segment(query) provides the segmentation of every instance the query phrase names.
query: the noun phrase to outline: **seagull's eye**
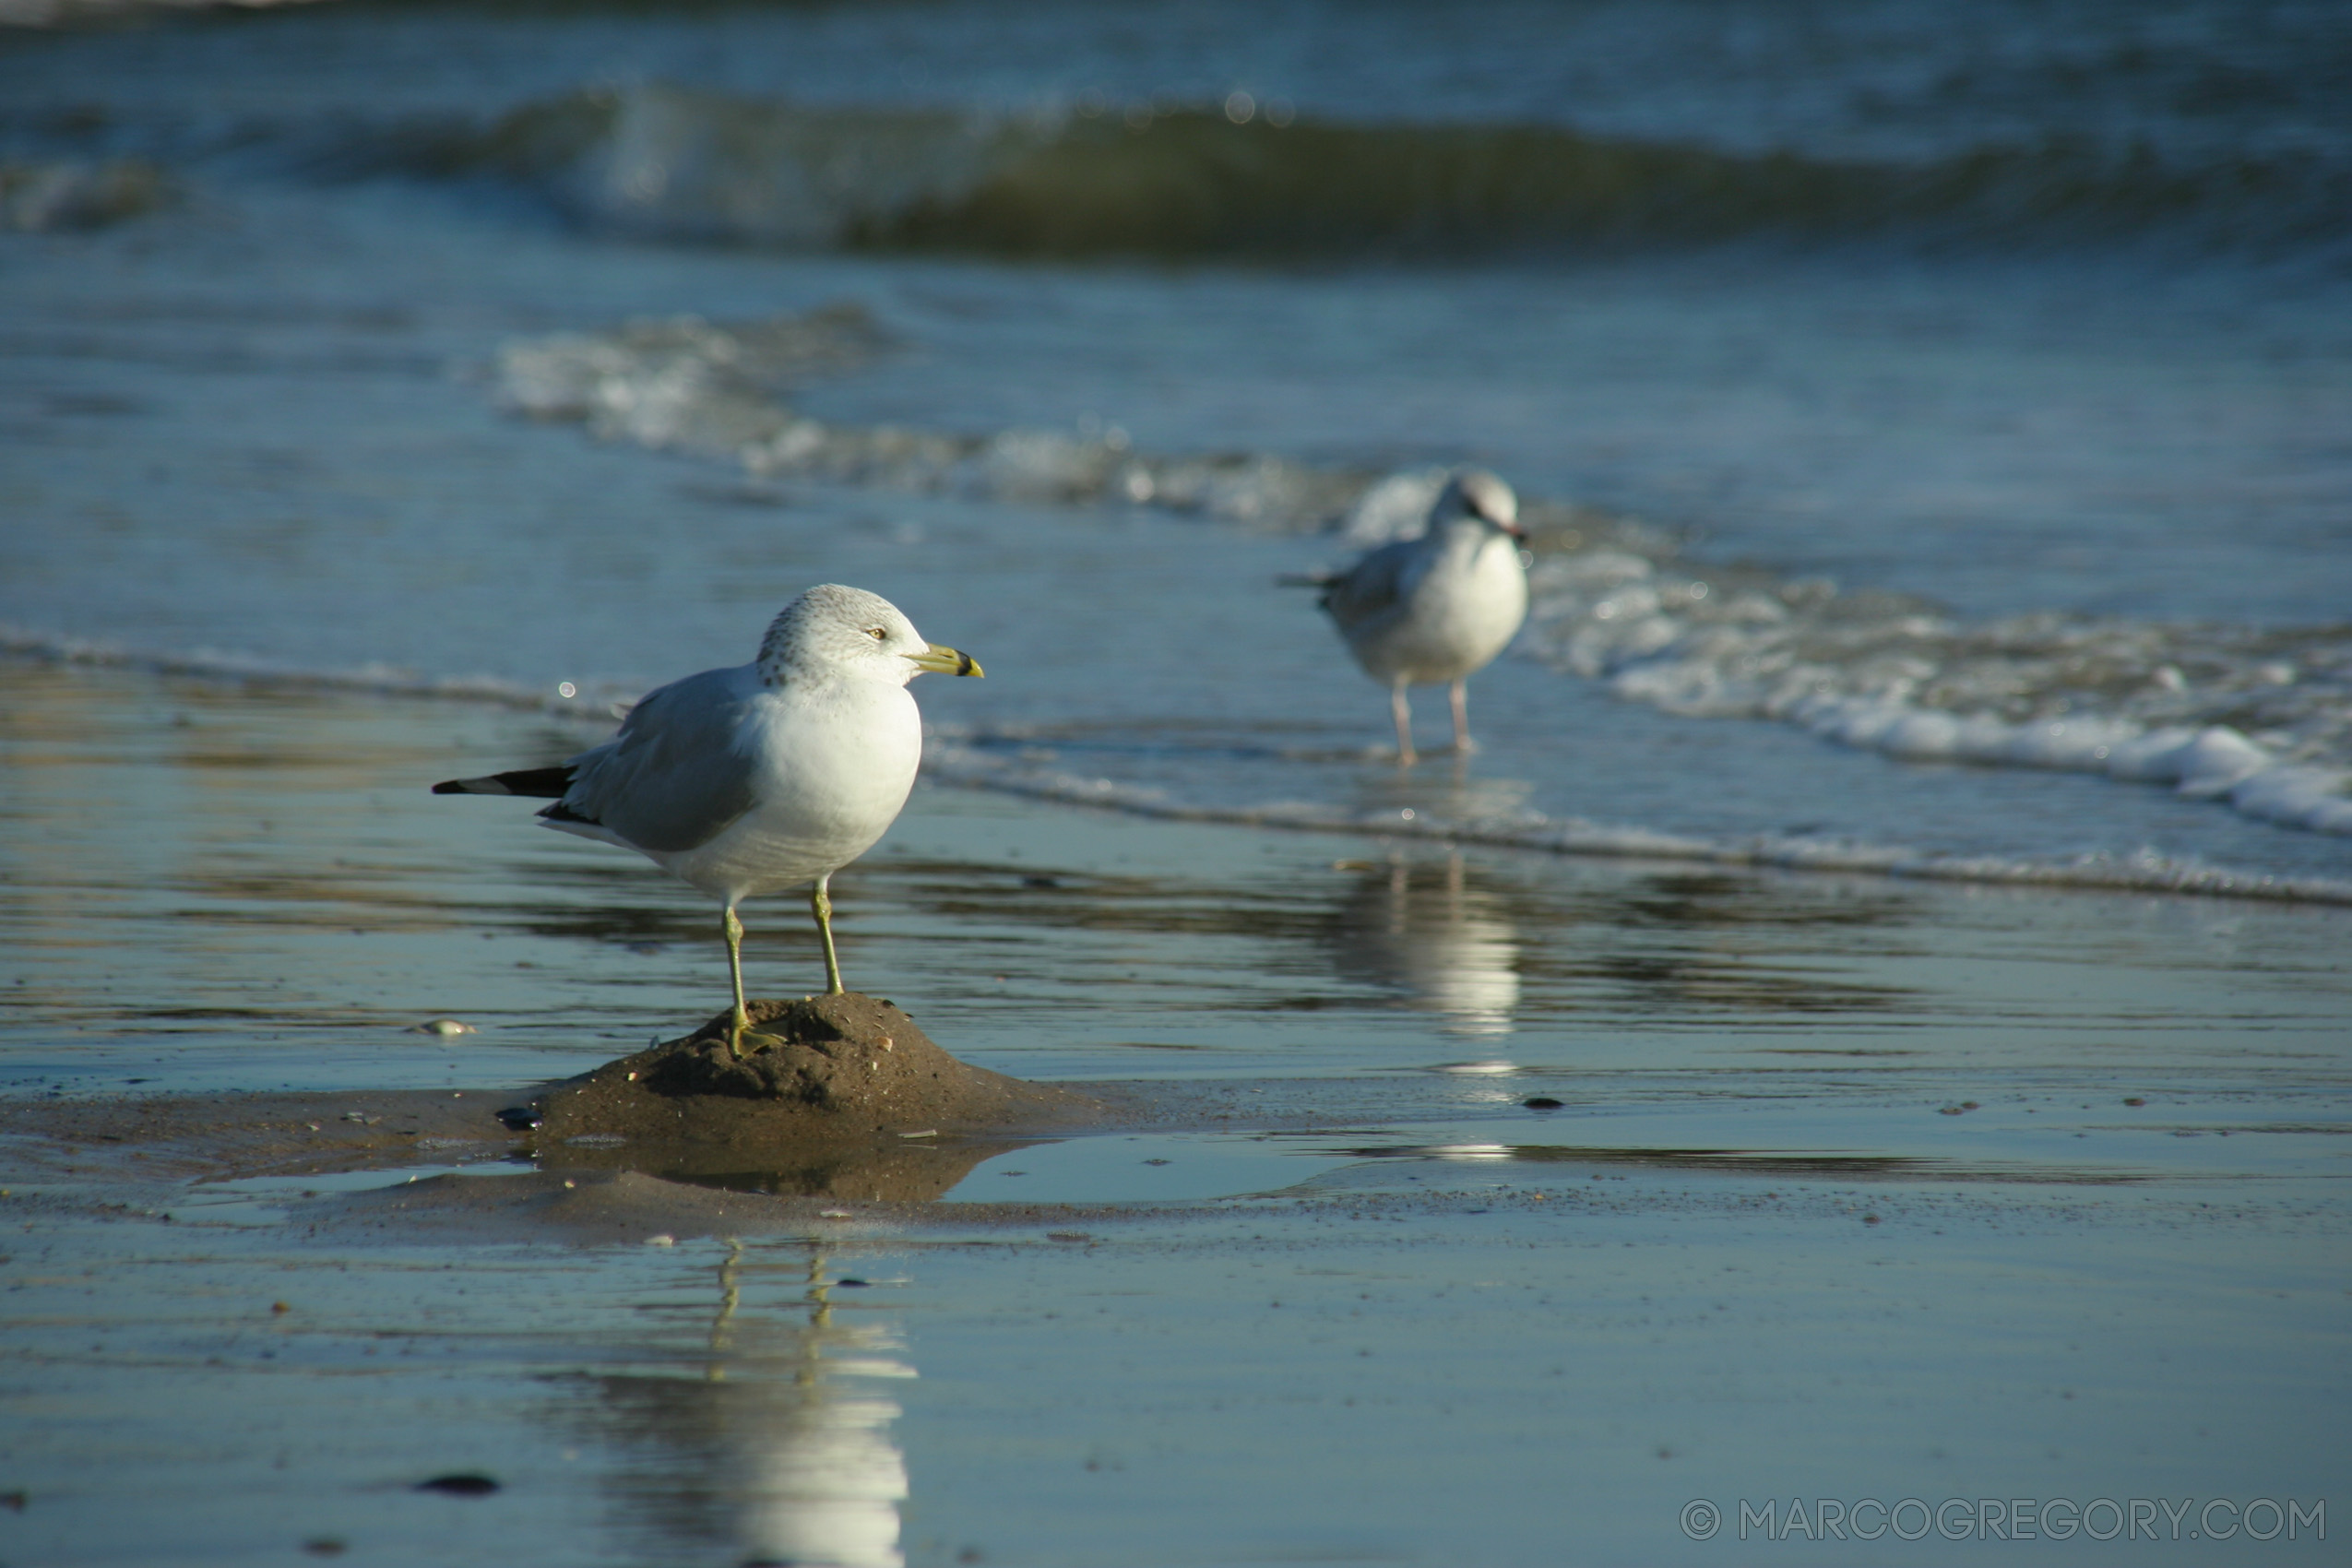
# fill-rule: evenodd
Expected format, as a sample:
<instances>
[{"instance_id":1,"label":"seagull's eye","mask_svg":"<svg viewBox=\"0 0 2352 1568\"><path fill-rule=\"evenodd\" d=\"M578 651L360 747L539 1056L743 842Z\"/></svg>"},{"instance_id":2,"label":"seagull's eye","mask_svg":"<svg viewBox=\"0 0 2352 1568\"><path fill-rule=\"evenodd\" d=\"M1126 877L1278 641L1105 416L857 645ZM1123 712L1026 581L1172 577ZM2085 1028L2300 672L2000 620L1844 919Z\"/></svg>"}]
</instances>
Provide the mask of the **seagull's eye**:
<instances>
[{"instance_id":1,"label":"seagull's eye","mask_svg":"<svg viewBox=\"0 0 2352 1568\"><path fill-rule=\"evenodd\" d=\"M878 642L886 641L887 634L885 628L880 627L867 628L867 633Z\"/></svg>"}]
</instances>

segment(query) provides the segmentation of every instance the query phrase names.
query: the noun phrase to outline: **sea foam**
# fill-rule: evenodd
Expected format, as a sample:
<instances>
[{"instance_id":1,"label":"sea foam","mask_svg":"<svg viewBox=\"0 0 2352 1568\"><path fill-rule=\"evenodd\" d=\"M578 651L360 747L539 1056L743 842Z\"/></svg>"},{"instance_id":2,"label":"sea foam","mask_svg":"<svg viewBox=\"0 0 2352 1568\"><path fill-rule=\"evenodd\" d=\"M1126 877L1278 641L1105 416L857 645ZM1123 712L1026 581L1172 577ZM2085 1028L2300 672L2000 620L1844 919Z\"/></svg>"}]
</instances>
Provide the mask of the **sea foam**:
<instances>
[{"instance_id":1,"label":"sea foam","mask_svg":"<svg viewBox=\"0 0 2352 1568\"><path fill-rule=\"evenodd\" d=\"M2352 905L2352 880L2263 874L2146 852L2054 860L1950 855L1838 837L1797 835L1705 836L1548 815L1515 806L1451 818L1431 809L1362 809L1305 800L1228 805L1188 801L1162 790L1068 772L1037 759L1020 739L953 727L932 728L923 769L935 781L1170 820L1303 831L1349 833L1572 855L1908 877L1951 882L2037 885ZM435 677L386 665L317 669L208 649L172 651L55 636L0 622L0 657L268 687L491 705L577 721L587 744L626 713L640 693L618 686L520 683L488 677ZM2232 804L2255 816L2276 812L2292 825L2349 832L2342 771L2274 765L2241 778L2229 789ZM2228 743L2199 734L2176 742L2182 779L2193 778L2197 759L2242 756Z\"/></svg>"},{"instance_id":2,"label":"sea foam","mask_svg":"<svg viewBox=\"0 0 2352 1568\"><path fill-rule=\"evenodd\" d=\"M2352 834L2352 629L2250 629L2028 612L1968 624L1922 599L1687 560L1672 538L1633 520L1531 495L1521 508L1538 552L1525 650L1562 671L1602 681L1619 696L1685 717L1761 719L1794 724L1835 743L1909 761L2064 770L2172 789L2284 827ZM889 336L852 306L723 327L694 316L635 322L612 331L517 339L503 349L493 378L499 401L530 417L583 421L601 438L739 463L750 474L1052 505L1142 506L1266 532L1330 532L1350 547L1378 543L1416 531L1445 472L1431 466L1386 473L1310 465L1266 453L1152 454L1114 428L1088 433L1018 428L975 435L817 422L788 405L791 388L890 351Z\"/></svg>"},{"instance_id":3,"label":"sea foam","mask_svg":"<svg viewBox=\"0 0 2352 1568\"><path fill-rule=\"evenodd\" d=\"M2339 627L2270 632L2032 612L1966 625L1921 600L1880 593L1841 594L1831 585L1646 558L1620 548L1556 554L1536 567L1531 648L1555 667L1605 681L1618 695L1681 715L1771 719L1797 725L1828 741L1910 761L2065 770L2172 788L2188 798L2220 801L2259 820L2315 831L2352 834L2352 633Z\"/></svg>"},{"instance_id":4,"label":"sea foam","mask_svg":"<svg viewBox=\"0 0 2352 1568\"><path fill-rule=\"evenodd\" d=\"M2352 906L2352 879L2259 874L2144 851L2129 855L2087 855L2062 860L1940 854L1914 848L1839 837L1769 834L1732 837L1679 834L1523 811L1451 819L1425 808L1362 809L1295 800L1221 806L1184 801L1160 790L1063 771L1022 754L1023 747L994 748L982 734L934 735L924 762L927 775L943 781L1161 819L1293 830L1372 835L1404 840L1485 846L1568 855L1913 878L1943 882L2254 898Z\"/></svg>"}]
</instances>

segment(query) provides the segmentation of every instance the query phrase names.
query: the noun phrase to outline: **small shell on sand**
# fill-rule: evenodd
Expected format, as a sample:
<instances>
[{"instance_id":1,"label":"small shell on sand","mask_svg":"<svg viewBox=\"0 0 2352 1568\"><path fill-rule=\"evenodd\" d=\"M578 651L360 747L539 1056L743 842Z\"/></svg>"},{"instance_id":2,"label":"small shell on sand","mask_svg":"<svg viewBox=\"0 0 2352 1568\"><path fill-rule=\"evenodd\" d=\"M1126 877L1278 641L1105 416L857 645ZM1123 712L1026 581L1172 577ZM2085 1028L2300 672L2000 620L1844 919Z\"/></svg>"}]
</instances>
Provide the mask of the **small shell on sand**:
<instances>
[{"instance_id":1,"label":"small shell on sand","mask_svg":"<svg viewBox=\"0 0 2352 1568\"><path fill-rule=\"evenodd\" d=\"M479 1033L478 1028L450 1017L442 1017L430 1020L411 1028L408 1032L438 1036L446 1038Z\"/></svg>"}]
</instances>

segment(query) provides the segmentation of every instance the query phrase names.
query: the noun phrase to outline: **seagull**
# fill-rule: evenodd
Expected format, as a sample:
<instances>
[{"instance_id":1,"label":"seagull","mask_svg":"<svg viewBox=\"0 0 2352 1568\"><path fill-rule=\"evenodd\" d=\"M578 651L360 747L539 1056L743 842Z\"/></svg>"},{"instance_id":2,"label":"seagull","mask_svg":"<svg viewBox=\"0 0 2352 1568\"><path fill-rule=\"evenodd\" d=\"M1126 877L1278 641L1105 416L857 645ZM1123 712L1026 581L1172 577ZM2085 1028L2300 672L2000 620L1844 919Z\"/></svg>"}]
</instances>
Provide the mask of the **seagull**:
<instances>
[{"instance_id":1,"label":"seagull","mask_svg":"<svg viewBox=\"0 0 2352 1568\"><path fill-rule=\"evenodd\" d=\"M1356 660L1371 677L1390 686L1401 765L1416 763L1406 688L1408 684L1449 683L1456 753L1470 751L1465 682L1507 647L1526 618L1528 595L1515 495L1506 483L1487 470L1469 469L1454 473L1435 500L1421 535L1374 548L1344 571L1301 580L1324 589L1319 602L1336 624Z\"/></svg>"},{"instance_id":2,"label":"seagull","mask_svg":"<svg viewBox=\"0 0 2352 1568\"><path fill-rule=\"evenodd\" d=\"M845 993L831 927L828 877L873 845L900 813L916 775L921 746L921 715L907 685L922 671L978 677L984 672L968 654L926 641L899 610L872 592L827 583L805 590L773 620L753 663L696 673L651 692L632 707L614 738L560 765L436 783L433 792L552 798L538 815L545 826L636 851L722 905L733 998L731 1049L740 1056L749 1027L742 973L739 904L745 898L807 884L823 949L828 993Z\"/></svg>"}]
</instances>

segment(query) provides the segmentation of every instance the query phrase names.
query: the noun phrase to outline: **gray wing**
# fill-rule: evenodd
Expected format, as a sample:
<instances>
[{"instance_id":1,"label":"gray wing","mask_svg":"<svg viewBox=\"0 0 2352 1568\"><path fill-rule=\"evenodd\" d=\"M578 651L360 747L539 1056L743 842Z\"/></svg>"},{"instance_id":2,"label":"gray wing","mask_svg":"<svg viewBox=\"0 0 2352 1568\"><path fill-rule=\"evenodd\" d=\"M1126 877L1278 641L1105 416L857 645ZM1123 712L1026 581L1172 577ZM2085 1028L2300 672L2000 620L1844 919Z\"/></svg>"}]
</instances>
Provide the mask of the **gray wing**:
<instances>
[{"instance_id":1,"label":"gray wing","mask_svg":"<svg viewBox=\"0 0 2352 1568\"><path fill-rule=\"evenodd\" d=\"M1424 570L1423 539L1395 541L1371 551L1329 584L1320 602L1343 632L1352 634L1396 615Z\"/></svg>"},{"instance_id":2,"label":"gray wing","mask_svg":"<svg viewBox=\"0 0 2352 1568\"><path fill-rule=\"evenodd\" d=\"M656 690L635 706L613 740L574 759L576 780L562 800L540 814L554 824L576 823L600 827L640 850L676 852L694 849L717 836L753 806L754 761L735 743L749 701L760 689L755 676L745 669L722 669L694 675Z\"/></svg>"}]
</instances>

